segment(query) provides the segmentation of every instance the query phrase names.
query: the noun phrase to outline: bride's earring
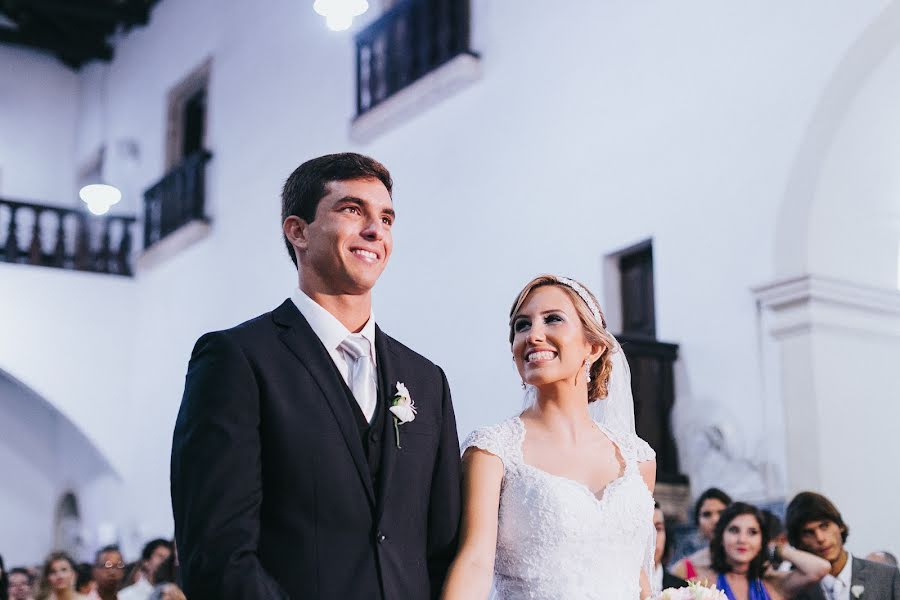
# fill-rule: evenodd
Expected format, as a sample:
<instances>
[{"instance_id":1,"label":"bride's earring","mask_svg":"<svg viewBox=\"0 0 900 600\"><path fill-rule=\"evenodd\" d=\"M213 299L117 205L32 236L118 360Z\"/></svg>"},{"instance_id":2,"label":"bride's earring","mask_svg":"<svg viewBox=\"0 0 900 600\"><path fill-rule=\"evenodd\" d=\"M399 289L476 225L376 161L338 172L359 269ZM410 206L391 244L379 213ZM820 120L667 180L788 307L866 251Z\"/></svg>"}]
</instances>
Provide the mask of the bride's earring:
<instances>
[{"instance_id":1,"label":"bride's earring","mask_svg":"<svg viewBox=\"0 0 900 600\"><path fill-rule=\"evenodd\" d=\"M586 358L584 362L584 373L585 379L587 384L590 384L591 380L591 376L590 372L591 366L590 360Z\"/></svg>"}]
</instances>

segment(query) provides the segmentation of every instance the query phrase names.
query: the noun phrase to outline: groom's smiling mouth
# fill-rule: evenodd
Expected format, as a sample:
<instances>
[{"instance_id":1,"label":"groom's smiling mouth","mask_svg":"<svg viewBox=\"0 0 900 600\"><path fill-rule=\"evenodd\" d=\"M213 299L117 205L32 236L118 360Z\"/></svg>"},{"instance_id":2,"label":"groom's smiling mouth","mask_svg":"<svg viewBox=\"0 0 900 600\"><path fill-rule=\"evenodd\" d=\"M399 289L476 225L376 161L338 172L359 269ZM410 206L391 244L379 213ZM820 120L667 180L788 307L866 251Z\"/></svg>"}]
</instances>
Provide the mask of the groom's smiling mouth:
<instances>
[{"instance_id":1,"label":"groom's smiling mouth","mask_svg":"<svg viewBox=\"0 0 900 600\"><path fill-rule=\"evenodd\" d=\"M360 248L351 248L351 253L363 260L367 262L374 263L379 260L379 255L375 252L368 250Z\"/></svg>"},{"instance_id":2,"label":"groom's smiling mouth","mask_svg":"<svg viewBox=\"0 0 900 600\"><path fill-rule=\"evenodd\" d=\"M552 360L556 358L557 352L550 350L531 350L526 353L526 362L531 363L544 362Z\"/></svg>"}]
</instances>

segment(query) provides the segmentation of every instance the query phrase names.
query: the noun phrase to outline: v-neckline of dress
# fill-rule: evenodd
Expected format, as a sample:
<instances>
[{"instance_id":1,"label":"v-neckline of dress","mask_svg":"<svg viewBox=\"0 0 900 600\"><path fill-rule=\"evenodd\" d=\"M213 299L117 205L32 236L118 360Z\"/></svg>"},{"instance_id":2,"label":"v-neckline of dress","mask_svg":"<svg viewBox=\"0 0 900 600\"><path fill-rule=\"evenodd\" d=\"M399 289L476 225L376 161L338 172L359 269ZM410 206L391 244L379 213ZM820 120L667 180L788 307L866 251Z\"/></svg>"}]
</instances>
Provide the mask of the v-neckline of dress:
<instances>
[{"instance_id":1,"label":"v-neckline of dress","mask_svg":"<svg viewBox=\"0 0 900 600\"><path fill-rule=\"evenodd\" d=\"M528 463L524 460L524 444L527 430L521 417L517 415L514 419L519 429L519 437L517 447L518 461L526 468L538 474L551 479L567 483L581 490L593 499L598 505L602 505L609 496L610 491L626 480L630 473L630 464L621 447L603 426L592 420L594 425L610 442L616 449L618 454L622 456L623 465L619 475L607 483L599 493L594 493L587 484L578 480L561 475L555 474Z\"/></svg>"}]
</instances>

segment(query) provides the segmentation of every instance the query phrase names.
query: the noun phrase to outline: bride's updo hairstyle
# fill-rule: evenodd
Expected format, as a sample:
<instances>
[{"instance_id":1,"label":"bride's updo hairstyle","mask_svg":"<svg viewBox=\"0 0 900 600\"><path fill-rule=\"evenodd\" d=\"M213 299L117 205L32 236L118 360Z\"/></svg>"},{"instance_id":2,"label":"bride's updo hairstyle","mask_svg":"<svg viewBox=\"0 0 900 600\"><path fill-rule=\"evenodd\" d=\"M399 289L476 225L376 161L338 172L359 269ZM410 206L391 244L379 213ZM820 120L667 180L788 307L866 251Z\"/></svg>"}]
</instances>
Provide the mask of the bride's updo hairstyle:
<instances>
[{"instance_id":1,"label":"bride's updo hairstyle","mask_svg":"<svg viewBox=\"0 0 900 600\"><path fill-rule=\"evenodd\" d=\"M576 281L551 275L541 275L529 282L518 295L511 308L509 324L510 328L509 339L511 345L515 336L513 320L530 293L538 288L546 286L556 286L569 296L581 321L585 337L589 343L601 346L603 350L600 356L590 367L591 380L588 386L588 401L606 398L608 391L608 384L612 368L611 354L616 346L614 339L606 329L605 318L594 295L584 286ZM567 281L579 287L592 303L597 312L598 321L587 301Z\"/></svg>"}]
</instances>

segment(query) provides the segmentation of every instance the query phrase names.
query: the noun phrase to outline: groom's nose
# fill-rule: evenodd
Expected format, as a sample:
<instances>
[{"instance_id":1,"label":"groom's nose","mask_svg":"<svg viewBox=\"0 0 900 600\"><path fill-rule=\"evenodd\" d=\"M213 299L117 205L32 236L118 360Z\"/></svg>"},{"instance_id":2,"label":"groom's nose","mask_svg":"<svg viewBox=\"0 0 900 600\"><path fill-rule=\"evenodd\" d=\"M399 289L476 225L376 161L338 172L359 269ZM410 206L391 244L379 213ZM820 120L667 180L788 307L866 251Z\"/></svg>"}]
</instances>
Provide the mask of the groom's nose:
<instances>
[{"instance_id":1,"label":"groom's nose","mask_svg":"<svg viewBox=\"0 0 900 600\"><path fill-rule=\"evenodd\" d=\"M375 241L383 239L385 232L387 226L379 219L370 219L360 233L361 236L370 241Z\"/></svg>"}]
</instances>

